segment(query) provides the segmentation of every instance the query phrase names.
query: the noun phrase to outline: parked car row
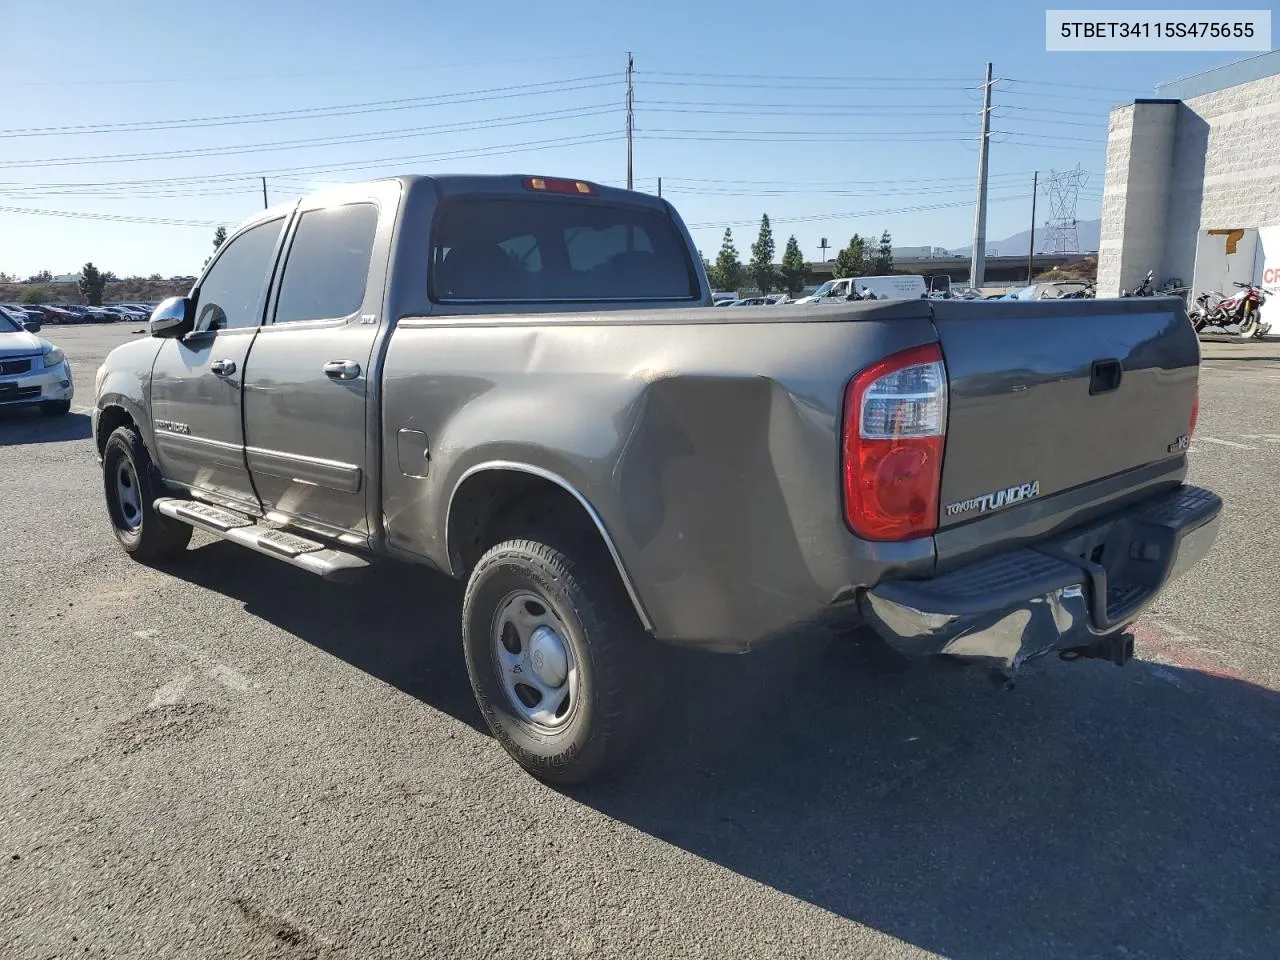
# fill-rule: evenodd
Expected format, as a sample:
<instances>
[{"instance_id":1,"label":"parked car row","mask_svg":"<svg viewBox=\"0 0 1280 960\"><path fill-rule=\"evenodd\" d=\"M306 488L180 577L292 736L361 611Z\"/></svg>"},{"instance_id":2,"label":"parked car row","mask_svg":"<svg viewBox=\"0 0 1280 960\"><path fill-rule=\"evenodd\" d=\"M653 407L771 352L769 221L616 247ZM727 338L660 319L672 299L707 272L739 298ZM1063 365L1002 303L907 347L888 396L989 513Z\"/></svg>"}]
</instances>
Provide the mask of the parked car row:
<instances>
[{"instance_id":1,"label":"parked car row","mask_svg":"<svg viewBox=\"0 0 1280 960\"><path fill-rule=\"evenodd\" d=\"M27 321L33 320L43 324L77 324L146 321L150 316L155 304L139 302L109 304L102 306L88 306L62 303L37 305L9 303L0 304L0 310L4 310L5 315L26 325Z\"/></svg>"}]
</instances>

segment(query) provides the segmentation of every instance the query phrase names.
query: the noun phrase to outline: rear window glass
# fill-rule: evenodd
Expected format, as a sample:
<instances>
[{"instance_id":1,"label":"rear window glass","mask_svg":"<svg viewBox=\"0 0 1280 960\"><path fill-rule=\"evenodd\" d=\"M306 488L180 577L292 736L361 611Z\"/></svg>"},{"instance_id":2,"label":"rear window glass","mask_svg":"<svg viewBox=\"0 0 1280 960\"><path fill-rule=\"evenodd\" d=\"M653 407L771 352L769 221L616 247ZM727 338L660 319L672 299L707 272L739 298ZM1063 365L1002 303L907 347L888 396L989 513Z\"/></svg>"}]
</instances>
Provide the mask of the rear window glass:
<instances>
[{"instance_id":1,"label":"rear window glass","mask_svg":"<svg viewBox=\"0 0 1280 960\"><path fill-rule=\"evenodd\" d=\"M436 301L576 301L697 299L698 287L685 245L671 220L661 212L597 201L496 198L462 198L445 202L436 226L431 255L431 293Z\"/></svg>"}]
</instances>

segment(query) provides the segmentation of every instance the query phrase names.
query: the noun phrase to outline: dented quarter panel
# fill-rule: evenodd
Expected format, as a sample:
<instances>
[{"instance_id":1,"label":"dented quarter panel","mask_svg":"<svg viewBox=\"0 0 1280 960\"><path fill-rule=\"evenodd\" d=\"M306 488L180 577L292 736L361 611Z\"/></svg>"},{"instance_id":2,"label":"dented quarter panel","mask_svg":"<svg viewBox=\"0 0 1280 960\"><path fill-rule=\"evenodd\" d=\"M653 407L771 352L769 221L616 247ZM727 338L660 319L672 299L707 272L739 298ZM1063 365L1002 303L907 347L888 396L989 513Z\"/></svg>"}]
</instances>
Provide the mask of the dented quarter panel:
<instances>
[{"instance_id":1,"label":"dented quarter panel","mask_svg":"<svg viewBox=\"0 0 1280 960\"><path fill-rule=\"evenodd\" d=\"M449 501L464 473L489 461L515 461L556 474L578 491L599 514L659 638L745 647L801 623L853 585L891 574L927 574L933 563L932 541L876 545L855 539L841 520L840 434L844 385L866 361L934 339L926 303L765 308L743 321L711 308L542 317L402 318L391 340L384 371L384 438L402 429L422 430L429 437L431 465L426 478L407 477L396 467L395 442L383 442L387 544L449 569L445 532Z\"/></svg>"}]
</instances>

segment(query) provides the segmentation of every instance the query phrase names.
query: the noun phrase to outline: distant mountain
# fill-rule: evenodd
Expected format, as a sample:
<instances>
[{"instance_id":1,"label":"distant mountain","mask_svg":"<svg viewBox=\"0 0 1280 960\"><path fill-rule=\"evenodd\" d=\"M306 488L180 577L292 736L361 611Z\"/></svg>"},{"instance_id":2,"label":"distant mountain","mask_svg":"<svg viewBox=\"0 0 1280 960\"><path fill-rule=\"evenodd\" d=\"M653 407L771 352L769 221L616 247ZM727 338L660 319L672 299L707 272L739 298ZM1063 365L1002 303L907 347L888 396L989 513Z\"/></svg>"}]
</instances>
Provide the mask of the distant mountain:
<instances>
[{"instance_id":1,"label":"distant mountain","mask_svg":"<svg viewBox=\"0 0 1280 960\"><path fill-rule=\"evenodd\" d=\"M1001 240L987 240L988 256L1027 256L1032 232L1026 230ZM1079 239L1079 251L1084 253L1097 251L1099 247L1101 219L1077 221L1077 231ZM1035 233L1036 253L1045 253L1050 252L1049 244L1050 240L1048 228L1044 226L1037 226ZM956 248L950 251L955 256L970 256L971 245L960 248Z\"/></svg>"}]
</instances>

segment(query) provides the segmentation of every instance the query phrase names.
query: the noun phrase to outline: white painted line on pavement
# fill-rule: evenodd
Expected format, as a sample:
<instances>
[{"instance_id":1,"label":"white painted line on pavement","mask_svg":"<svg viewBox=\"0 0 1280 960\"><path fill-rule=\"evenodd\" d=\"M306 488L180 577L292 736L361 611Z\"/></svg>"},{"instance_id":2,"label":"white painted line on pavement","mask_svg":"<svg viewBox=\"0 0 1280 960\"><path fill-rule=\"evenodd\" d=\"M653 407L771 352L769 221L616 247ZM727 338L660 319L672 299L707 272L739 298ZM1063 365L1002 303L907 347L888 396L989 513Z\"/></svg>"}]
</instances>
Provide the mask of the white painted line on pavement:
<instances>
[{"instance_id":1,"label":"white painted line on pavement","mask_svg":"<svg viewBox=\"0 0 1280 960\"><path fill-rule=\"evenodd\" d=\"M155 709L161 707L175 705L182 697L192 678L189 673L178 677L163 685L156 690L147 709Z\"/></svg>"},{"instance_id":2,"label":"white painted line on pavement","mask_svg":"<svg viewBox=\"0 0 1280 960\"><path fill-rule=\"evenodd\" d=\"M1210 437L1198 436L1194 439L1198 443L1206 443L1217 444L1229 447L1248 450L1255 450L1256 447L1232 441L1218 439Z\"/></svg>"},{"instance_id":3,"label":"white painted line on pavement","mask_svg":"<svg viewBox=\"0 0 1280 960\"><path fill-rule=\"evenodd\" d=\"M252 684L248 677L238 671L222 664L217 664L207 675L230 689L240 692L248 691Z\"/></svg>"},{"instance_id":4,"label":"white painted line on pavement","mask_svg":"<svg viewBox=\"0 0 1280 960\"><path fill-rule=\"evenodd\" d=\"M1178 676L1170 670L1161 666L1153 664L1149 666L1149 671L1157 677L1174 686L1184 691L1194 693L1195 689L1192 685Z\"/></svg>"}]
</instances>

